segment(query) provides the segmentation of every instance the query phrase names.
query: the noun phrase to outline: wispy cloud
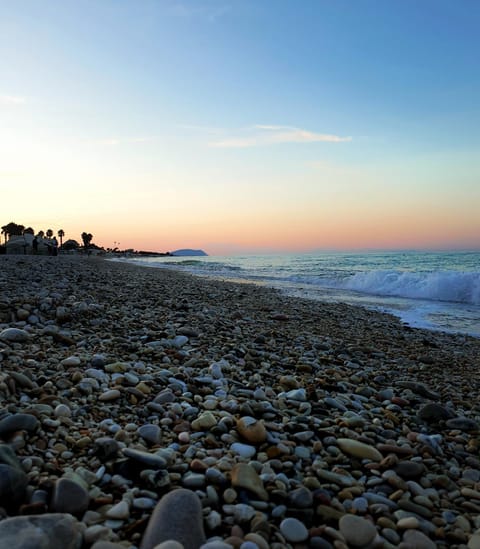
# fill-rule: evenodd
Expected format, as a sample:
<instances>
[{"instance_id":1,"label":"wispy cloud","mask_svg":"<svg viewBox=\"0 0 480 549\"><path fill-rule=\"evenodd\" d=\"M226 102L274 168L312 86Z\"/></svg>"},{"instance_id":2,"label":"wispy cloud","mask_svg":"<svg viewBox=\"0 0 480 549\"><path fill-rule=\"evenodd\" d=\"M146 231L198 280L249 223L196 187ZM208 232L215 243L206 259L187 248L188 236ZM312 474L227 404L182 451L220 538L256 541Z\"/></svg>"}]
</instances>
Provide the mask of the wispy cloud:
<instances>
[{"instance_id":1,"label":"wispy cloud","mask_svg":"<svg viewBox=\"0 0 480 549\"><path fill-rule=\"evenodd\" d=\"M0 95L0 105L13 106L20 105L26 103L26 99L24 97L7 95Z\"/></svg>"},{"instance_id":2,"label":"wispy cloud","mask_svg":"<svg viewBox=\"0 0 480 549\"><path fill-rule=\"evenodd\" d=\"M210 142L208 146L216 148L245 148L286 143L302 143L325 142L335 143L352 141L352 137L344 137L332 134L327 134L315 132L295 127L276 125L255 125L255 126L226 135L225 138L217 141Z\"/></svg>"},{"instance_id":3,"label":"wispy cloud","mask_svg":"<svg viewBox=\"0 0 480 549\"><path fill-rule=\"evenodd\" d=\"M97 145L106 146L116 146L124 144L128 144L143 143L151 141L156 138L152 137L144 137L124 138L120 138L114 137L112 138L108 138L94 141L93 143Z\"/></svg>"}]
</instances>

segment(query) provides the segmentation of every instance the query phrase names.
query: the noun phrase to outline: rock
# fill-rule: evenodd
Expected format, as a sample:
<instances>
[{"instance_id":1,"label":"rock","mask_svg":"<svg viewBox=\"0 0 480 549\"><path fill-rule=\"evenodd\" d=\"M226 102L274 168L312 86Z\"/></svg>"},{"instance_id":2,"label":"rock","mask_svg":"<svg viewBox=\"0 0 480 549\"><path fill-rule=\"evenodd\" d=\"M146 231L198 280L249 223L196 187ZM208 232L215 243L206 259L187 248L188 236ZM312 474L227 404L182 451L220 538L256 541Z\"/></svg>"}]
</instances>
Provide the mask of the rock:
<instances>
[{"instance_id":1,"label":"rock","mask_svg":"<svg viewBox=\"0 0 480 549\"><path fill-rule=\"evenodd\" d=\"M345 514L339 521L339 530L344 537L348 544L357 547L366 547L373 541L377 534L377 529L371 522L364 518L349 514Z\"/></svg>"},{"instance_id":2,"label":"rock","mask_svg":"<svg viewBox=\"0 0 480 549\"><path fill-rule=\"evenodd\" d=\"M55 484L52 500L52 508L55 512L62 513L70 513L75 515L79 515L83 513L87 510L89 504L90 498L88 491L79 483L68 478L60 478Z\"/></svg>"},{"instance_id":3,"label":"rock","mask_svg":"<svg viewBox=\"0 0 480 549\"><path fill-rule=\"evenodd\" d=\"M300 487L293 490L288 494L288 500L289 506L299 509L303 509L311 507L313 503L313 496L310 490L304 487Z\"/></svg>"},{"instance_id":4,"label":"rock","mask_svg":"<svg viewBox=\"0 0 480 549\"><path fill-rule=\"evenodd\" d=\"M127 501L122 500L110 508L106 513L106 517L113 519L125 520L129 518L130 514L130 510Z\"/></svg>"},{"instance_id":5,"label":"rock","mask_svg":"<svg viewBox=\"0 0 480 549\"><path fill-rule=\"evenodd\" d=\"M298 543L304 541L308 539L309 535L308 531L304 524L295 518L285 518L280 524L280 530L283 535L287 541L294 543Z\"/></svg>"},{"instance_id":6,"label":"rock","mask_svg":"<svg viewBox=\"0 0 480 549\"><path fill-rule=\"evenodd\" d=\"M61 361L62 366L67 367L73 367L80 366L81 364L81 360L79 357L75 356L71 356L66 358Z\"/></svg>"},{"instance_id":7,"label":"rock","mask_svg":"<svg viewBox=\"0 0 480 549\"><path fill-rule=\"evenodd\" d=\"M255 470L251 465L244 463L237 463L233 468L231 472L231 478L232 486L244 488L251 491L264 501L268 501L268 495L263 486L263 484L259 476Z\"/></svg>"},{"instance_id":8,"label":"rock","mask_svg":"<svg viewBox=\"0 0 480 549\"><path fill-rule=\"evenodd\" d=\"M62 549L78 549L82 548L83 538L82 532L85 526L69 514L52 514L17 516L0 521L0 549L30 549L34 548L49 549L58 549L60 539Z\"/></svg>"},{"instance_id":9,"label":"rock","mask_svg":"<svg viewBox=\"0 0 480 549\"><path fill-rule=\"evenodd\" d=\"M20 467L18 468L2 463L0 466L0 504L8 508L15 506L23 501L26 488L28 484L28 478L27 476Z\"/></svg>"},{"instance_id":10,"label":"rock","mask_svg":"<svg viewBox=\"0 0 480 549\"><path fill-rule=\"evenodd\" d=\"M435 549L436 545L433 541L422 532L418 530L407 529L403 536L403 543L407 545L408 549ZM402 544L399 546L402 547Z\"/></svg>"},{"instance_id":11,"label":"rock","mask_svg":"<svg viewBox=\"0 0 480 549\"><path fill-rule=\"evenodd\" d=\"M22 329L14 328L8 328L0 332L0 340L13 343L21 343L25 342L29 340L30 336L28 332Z\"/></svg>"},{"instance_id":12,"label":"rock","mask_svg":"<svg viewBox=\"0 0 480 549\"><path fill-rule=\"evenodd\" d=\"M437 403L428 403L421 408L418 413L418 417L422 420L428 423L436 423L442 420L446 420L452 417L452 413L448 409Z\"/></svg>"},{"instance_id":13,"label":"rock","mask_svg":"<svg viewBox=\"0 0 480 549\"><path fill-rule=\"evenodd\" d=\"M99 396L99 401L103 401L106 402L110 401L115 400L121 397L121 393L119 390L115 389L111 389L106 391Z\"/></svg>"},{"instance_id":14,"label":"rock","mask_svg":"<svg viewBox=\"0 0 480 549\"><path fill-rule=\"evenodd\" d=\"M167 461L161 456L157 454L153 454L130 448L124 448L122 453L126 456L146 466L161 469L165 468L167 465Z\"/></svg>"},{"instance_id":15,"label":"rock","mask_svg":"<svg viewBox=\"0 0 480 549\"><path fill-rule=\"evenodd\" d=\"M479 431L479 425L476 421L469 418L463 417L455 417L457 418L450 419L446 422L446 426L450 429L456 429L467 432L472 431Z\"/></svg>"},{"instance_id":16,"label":"rock","mask_svg":"<svg viewBox=\"0 0 480 549\"><path fill-rule=\"evenodd\" d=\"M159 444L161 440L161 430L159 426L154 424L147 424L140 426L137 430L138 435L148 442L152 444Z\"/></svg>"},{"instance_id":17,"label":"rock","mask_svg":"<svg viewBox=\"0 0 480 549\"><path fill-rule=\"evenodd\" d=\"M217 424L217 421L215 417L211 412L208 411L203 413L196 419L191 423L193 429L197 431L209 430Z\"/></svg>"},{"instance_id":18,"label":"rock","mask_svg":"<svg viewBox=\"0 0 480 549\"><path fill-rule=\"evenodd\" d=\"M141 542L140 549L152 549L158 544L171 540L181 543L185 549L198 549L206 540L203 527L202 504L194 492L181 488L168 493L162 498L153 511Z\"/></svg>"},{"instance_id":19,"label":"rock","mask_svg":"<svg viewBox=\"0 0 480 549\"><path fill-rule=\"evenodd\" d=\"M417 478L421 476L425 470L425 466L420 462L412 461L406 460L408 461L402 461L397 464L394 469L398 476L405 479L412 479Z\"/></svg>"},{"instance_id":20,"label":"rock","mask_svg":"<svg viewBox=\"0 0 480 549\"><path fill-rule=\"evenodd\" d=\"M356 440L344 438L337 439L337 443L341 450L345 453L364 459L369 459L377 462L382 460L383 458L382 454L376 449L371 446Z\"/></svg>"},{"instance_id":21,"label":"rock","mask_svg":"<svg viewBox=\"0 0 480 549\"><path fill-rule=\"evenodd\" d=\"M24 430L31 432L35 432L39 425L39 422L32 414L17 413L3 418L0 422L0 437L4 438L3 437L15 431Z\"/></svg>"},{"instance_id":22,"label":"rock","mask_svg":"<svg viewBox=\"0 0 480 549\"><path fill-rule=\"evenodd\" d=\"M250 458L254 456L255 455L257 451L255 447L245 444L236 442L231 445L231 450L242 457L246 458Z\"/></svg>"},{"instance_id":23,"label":"rock","mask_svg":"<svg viewBox=\"0 0 480 549\"><path fill-rule=\"evenodd\" d=\"M267 436L266 430L262 420L258 420L249 416L242 416L237 422L237 430L242 437L249 442L253 444L261 444L266 440Z\"/></svg>"}]
</instances>

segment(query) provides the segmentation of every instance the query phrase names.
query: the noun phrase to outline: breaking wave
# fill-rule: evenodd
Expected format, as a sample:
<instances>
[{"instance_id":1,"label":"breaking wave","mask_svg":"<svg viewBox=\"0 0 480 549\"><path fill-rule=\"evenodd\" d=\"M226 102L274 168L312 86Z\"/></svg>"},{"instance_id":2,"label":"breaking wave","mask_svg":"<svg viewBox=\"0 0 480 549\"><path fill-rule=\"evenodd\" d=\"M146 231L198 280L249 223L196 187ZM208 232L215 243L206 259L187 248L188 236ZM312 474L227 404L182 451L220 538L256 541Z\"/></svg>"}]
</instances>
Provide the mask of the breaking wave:
<instances>
[{"instance_id":1,"label":"breaking wave","mask_svg":"<svg viewBox=\"0 0 480 549\"><path fill-rule=\"evenodd\" d=\"M359 273L337 282L334 286L354 291L378 295L402 297L417 299L454 302L475 305L480 305L480 272L461 272L451 271L429 272L430 273L387 270L379 270Z\"/></svg>"}]
</instances>

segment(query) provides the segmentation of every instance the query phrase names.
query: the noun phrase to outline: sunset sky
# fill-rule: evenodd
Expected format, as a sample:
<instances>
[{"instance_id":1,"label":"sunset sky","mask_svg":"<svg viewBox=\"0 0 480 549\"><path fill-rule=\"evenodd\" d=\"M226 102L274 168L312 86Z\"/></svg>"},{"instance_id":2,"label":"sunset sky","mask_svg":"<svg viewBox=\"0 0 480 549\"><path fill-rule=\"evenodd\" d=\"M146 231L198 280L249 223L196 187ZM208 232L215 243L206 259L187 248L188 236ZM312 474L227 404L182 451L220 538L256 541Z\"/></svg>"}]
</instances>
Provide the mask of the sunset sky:
<instances>
[{"instance_id":1,"label":"sunset sky","mask_svg":"<svg viewBox=\"0 0 480 549\"><path fill-rule=\"evenodd\" d=\"M12 221L44 230L63 228L67 237L79 240L82 231L92 232L97 245L164 251L187 247L204 249L210 254L379 248L480 248L480 2L441 0L191 0L17 0L0 2L0 226Z\"/></svg>"}]
</instances>

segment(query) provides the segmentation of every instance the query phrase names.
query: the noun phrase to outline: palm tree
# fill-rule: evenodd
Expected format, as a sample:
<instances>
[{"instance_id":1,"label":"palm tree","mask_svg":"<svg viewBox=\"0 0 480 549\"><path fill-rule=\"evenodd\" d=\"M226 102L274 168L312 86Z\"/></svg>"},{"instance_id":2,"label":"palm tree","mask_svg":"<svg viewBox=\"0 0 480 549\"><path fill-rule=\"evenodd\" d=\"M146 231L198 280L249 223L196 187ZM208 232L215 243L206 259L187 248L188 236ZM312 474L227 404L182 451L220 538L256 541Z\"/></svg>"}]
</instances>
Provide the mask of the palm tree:
<instances>
[{"instance_id":1,"label":"palm tree","mask_svg":"<svg viewBox=\"0 0 480 549\"><path fill-rule=\"evenodd\" d=\"M6 245L8 233L8 225L6 225L1 227L1 234L5 235L4 236L5 242Z\"/></svg>"},{"instance_id":2,"label":"palm tree","mask_svg":"<svg viewBox=\"0 0 480 549\"><path fill-rule=\"evenodd\" d=\"M34 235L35 233L34 234L34 229L31 227L27 227L29 228L24 229L23 234L29 234Z\"/></svg>"},{"instance_id":3,"label":"palm tree","mask_svg":"<svg viewBox=\"0 0 480 549\"><path fill-rule=\"evenodd\" d=\"M63 245L63 238L65 235L65 233L63 229L59 229L57 234L60 240L60 249Z\"/></svg>"},{"instance_id":4,"label":"palm tree","mask_svg":"<svg viewBox=\"0 0 480 549\"><path fill-rule=\"evenodd\" d=\"M47 238L51 239L53 237L53 233L54 234L52 229L48 229L46 232L46 234Z\"/></svg>"},{"instance_id":5,"label":"palm tree","mask_svg":"<svg viewBox=\"0 0 480 549\"><path fill-rule=\"evenodd\" d=\"M45 234L44 231L40 230L42 231L39 231L37 236L43 239Z\"/></svg>"},{"instance_id":6,"label":"palm tree","mask_svg":"<svg viewBox=\"0 0 480 549\"><path fill-rule=\"evenodd\" d=\"M82 240L84 245L85 250L88 250L88 248L93 237L94 236L90 233L83 232L81 235Z\"/></svg>"},{"instance_id":7,"label":"palm tree","mask_svg":"<svg viewBox=\"0 0 480 549\"><path fill-rule=\"evenodd\" d=\"M17 224L13 222L11 222L6 225L2 227L1 233L5 235L5 243L7 240L7 235L8 237L15 236L21 236L23 233L25 229L26 228L22 225Z\"/></svg>"}]
</instances>

